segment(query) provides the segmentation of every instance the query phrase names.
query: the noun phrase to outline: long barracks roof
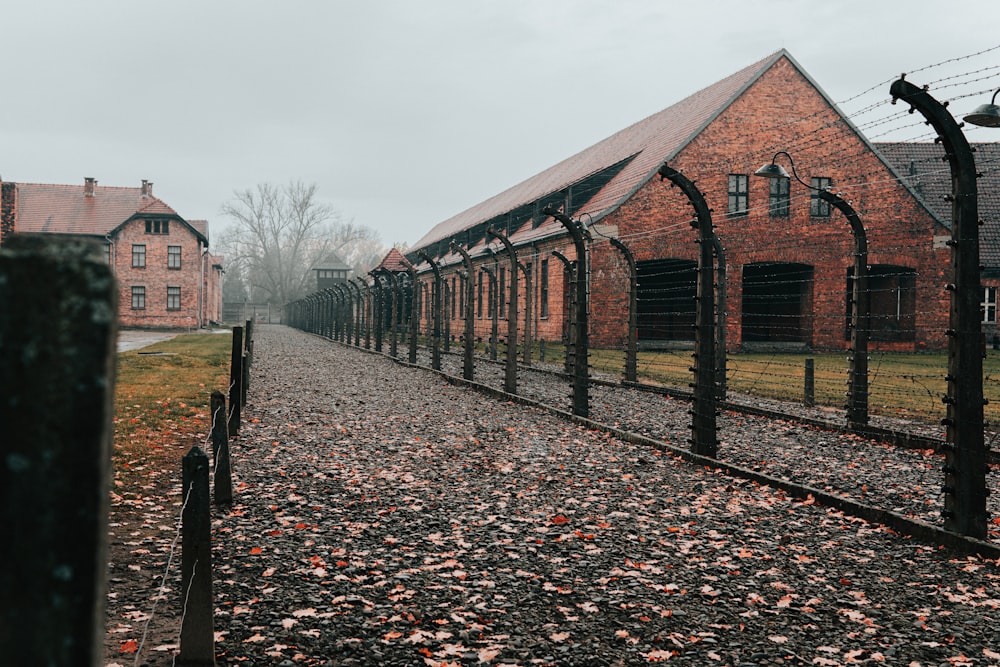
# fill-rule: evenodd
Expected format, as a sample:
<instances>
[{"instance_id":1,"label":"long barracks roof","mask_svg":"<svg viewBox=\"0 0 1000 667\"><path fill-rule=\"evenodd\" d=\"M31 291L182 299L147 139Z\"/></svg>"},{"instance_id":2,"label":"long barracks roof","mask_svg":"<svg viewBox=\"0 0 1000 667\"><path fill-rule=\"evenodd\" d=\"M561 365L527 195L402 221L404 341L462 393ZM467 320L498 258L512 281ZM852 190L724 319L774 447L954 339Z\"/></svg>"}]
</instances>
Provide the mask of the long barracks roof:
<instances>
[{"instance_id":1,"label":"long barracks roof","mask_svg":"<svg viewBox=\"0 0 1000 667\"><path fill-rule=\"evenodd\" d=\"M952 204L950 199L953 187L949 164L944 160L945 152L944 147L938 143L895 142L874 144L878 151L895 169L897 173L940 219L950 227L952 219ZM1000 143L973 143L977 171L983 175L977 180L978 190L978 216L984 222L980 230L980 261L986 269L995 272L1000 271Z\"/></svg>"},{"instance_id":2,"label":"long barracks roof","mask_svg":"<svg viewBox=\"0 0 1000 667\"><path fill-rule=\"evenodd\" d=\"M98 186L95 181L92 196L87 196L84 185L70 185L17 183L17 209L15 225L17 232L97 235L104 236L113 232L124 223L135 216L150 215L172 216L187 224L207 244L207 230L186 221L173 209L157 197L142 194L141 188Z\"/></svg>"},{"instance_id":3,"label":"long barracks roof","mask_svg":"<svg viewBox=\"0 0 1000 667\"><path fill-rule=\"evenodd\" d=\"M577 200L579 192L572 192L571 214L577 217L587 215L596 220L611 212L625 201L642 185L654 176L662 163L677 153L763 73L782 57L790 57L785 50L780 50L665 109L624 129L571 157L503 192L435 226L411 248L411 252L454 237L476 226L535 203L562 203L566 195L554 197L576 185L583 185L584 200ZM509 230L513 242L524 242L563 230L558 222L548 219L538 225L519 225L521 231Z\"/></svg>"}]
</instances>

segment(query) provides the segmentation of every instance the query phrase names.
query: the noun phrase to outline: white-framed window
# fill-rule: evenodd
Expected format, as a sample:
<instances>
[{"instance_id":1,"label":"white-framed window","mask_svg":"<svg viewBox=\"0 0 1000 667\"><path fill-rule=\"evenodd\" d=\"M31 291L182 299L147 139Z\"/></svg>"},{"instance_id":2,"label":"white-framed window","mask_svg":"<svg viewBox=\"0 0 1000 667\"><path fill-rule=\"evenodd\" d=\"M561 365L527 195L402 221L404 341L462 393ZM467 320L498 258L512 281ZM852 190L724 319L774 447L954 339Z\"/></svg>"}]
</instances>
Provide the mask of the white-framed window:
<instances>
[{"instance_id":1,"label":"white-framed window","mask_svg":"<svg viewBox=\"0 0 1000 667\"><path fill-rule=\"evenodd\" d=\"M145 298L146 294L145 290L145 286L131 286L131 306L133 310L144 310L146 307Z\"/></svg>"},{"instance_id":2,"label":"white-framed window","mask_svg":"<svg viewBox=\"0 0 1000 667\"><path fill-rule=\"evenodd\" d=\"M748 198L748 186L749 184L748 175L744 174L730 174L728 177L728 212L730 216L744 216L748 214L749 207Z\"/></svg>"},{"instance_id":3,"label":"white-framed window","mask_svg":"<svg viewBox=\"0 0 1000 667\"><path fill-rule=\"evenodd\" d=\"M828 177L811 177L811 183L812 191L810 201L810 217L830 217L830 204L819 195L819 191L831 189L832 185L832 179Z\"/></svg>"},{"instance_id":4,"label":"white-framed window","mask_svg":"<svg viewBox=\"0 0 1000 667\"><path fill-rule=\"evenodd\" d=\"M167 286L167 311L176 311L181 309L181 287Z\"/></svg>"},{"instance_id":5,"label":"white-framed window","mask_svg":"<svg viewBox=\"0 0 1000 667\"><path fill-rule=\"evenodd\" d=\"M982 318L983 323L997 323L997 306L998 286L983 286L983 296L981 304Z\"/></svg>"},{"instance_id":6,"label":"white-framed window","mask_svg":"<svg viewBox=\"0 0 1000 667\"><path fill-rule=\"evenodd\" d=\"M142 244L132 244L132 268L146 268L146 246Z\"/></svg>"}]
</instances>

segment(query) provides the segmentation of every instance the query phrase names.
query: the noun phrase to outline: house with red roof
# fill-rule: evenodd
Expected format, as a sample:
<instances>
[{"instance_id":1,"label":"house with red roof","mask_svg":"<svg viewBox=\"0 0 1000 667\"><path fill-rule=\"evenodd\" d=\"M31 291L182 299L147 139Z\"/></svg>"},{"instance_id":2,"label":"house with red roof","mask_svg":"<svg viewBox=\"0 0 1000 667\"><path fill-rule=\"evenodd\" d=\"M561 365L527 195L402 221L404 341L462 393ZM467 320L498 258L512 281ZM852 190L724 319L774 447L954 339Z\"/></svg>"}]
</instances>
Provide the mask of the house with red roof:
<instances>
[{"instance_id":1,"label":"house with red roof","mask_svg":"<svg viewBox=\"0 0 1000 667\"><path fill-rule=\"evenodd\" d=\"M206 220L186 220L167 204L153 195L153 183L143 180L139 187L117 187L99 186L95 178L86 178L82 185L70 185L0 182L0 244L10 234L45 234L91 237L102 245L105 257L118 280L120 325L124 327L155 328L199 328L221 320L221 288L222 258L209 253L208 224Z\"/></svg>"},{"instance_id":2,"label":"house with red roof","mask_svg":"<svg viewBox=\"0 0 1000 667\"><path fill-rule=\"evenodd\" d=\"M872 349L908 351L945 347L950 295L942 288L950 275L950 213L928 203L928 174L909 173L905 158L887 159L881 146L871 143L786 50L780 50L433 227L406 253L425 283L432 279L430 267L417 253L422 251L439 263L447 286L452 275L462 281L462 258L448 247L452 241L463 246L474 259L476 337L487 338L493 297L485 267L496 277L501 320L513 309L506 308L509 263L501 245L487 230L499 231L514 245L522 271L532 278L519 281L518 333L532 340L559 341L569 313L569 263L576 259L574 244L560 222L542 212L550 206L583 223L589 232L590 336L595 346L624 348L628 333L629 264L611 239L624 243L633 253L639 278L638 339L643 348L687 347L694 339L697 248L691 201L658 172L666 164L696 183L711 211L727 271L718 288L725 304L727 349L847 349L855 241L846 218L817 195L818 189L830 189L851 203L867 229ZM797 180L755 178L754 171L775 159L791 172L793 165L779 151L792 155ZM983 258L991 258L999 245L995 234L985 237ZM1000 255L993 269L993 286L1000 275ZM950 177L939 169L936 175L950 185Z\"/></svg>"}]
</instances>

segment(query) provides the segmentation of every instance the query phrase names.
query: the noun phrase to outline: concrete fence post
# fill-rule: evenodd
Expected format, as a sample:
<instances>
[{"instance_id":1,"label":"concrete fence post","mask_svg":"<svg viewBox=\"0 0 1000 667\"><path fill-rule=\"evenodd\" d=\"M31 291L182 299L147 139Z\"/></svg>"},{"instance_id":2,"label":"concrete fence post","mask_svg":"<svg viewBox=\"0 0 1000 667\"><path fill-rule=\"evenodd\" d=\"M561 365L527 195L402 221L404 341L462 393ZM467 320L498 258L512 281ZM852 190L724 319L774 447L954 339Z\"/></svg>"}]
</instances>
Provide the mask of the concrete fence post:
<instances>
[{"instance_id":1,"label":"concrete fence post","mask_svg":"<svg viewBox=\"0 0 1000 667\"><path fill-rule=\"evenodd\" d=\"M117 286L97 243L12 236L0 252L0 384L4 396L0 403L0 522L5 534L0 560L0 662L13 665L102 665L104 652L108 514L117 315Z\"/></svg>"}]
</instances>

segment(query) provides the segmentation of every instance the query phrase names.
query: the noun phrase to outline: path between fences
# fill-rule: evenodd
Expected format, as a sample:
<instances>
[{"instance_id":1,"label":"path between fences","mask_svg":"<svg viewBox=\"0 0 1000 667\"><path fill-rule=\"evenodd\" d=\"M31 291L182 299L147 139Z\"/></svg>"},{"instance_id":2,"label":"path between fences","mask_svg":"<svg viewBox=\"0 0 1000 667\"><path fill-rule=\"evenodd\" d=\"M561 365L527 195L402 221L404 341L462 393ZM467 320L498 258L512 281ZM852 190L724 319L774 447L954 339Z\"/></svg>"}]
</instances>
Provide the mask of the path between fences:
<instances>
[{"instance_id":1,"label":"path between fences","mask_svg":"<svg viewBox=\"0 0 1000 667\"><path fill-rule=\"evenodd\" d=\"M217 654L222 665L634 665L665 661L690 665L1000 664L1000 582L996 562L939 549L832 509L575 424L541 410L495 399L449 383L436 374L287 328L266 326L257 331L253 379L233 457L238 497L231 511L214 518ZM754 461L815 482L819 475L859 493L892 495L888 503L913 508L932 505L941 460L910 451L900 460L894 450L850 437L762 419L729 417L720 433L724 447ZM655 437L683 444L688 434L687 403L630 391L597 390L593 396L594 418L645 427Z\"/></svg>"}]
</instances>

